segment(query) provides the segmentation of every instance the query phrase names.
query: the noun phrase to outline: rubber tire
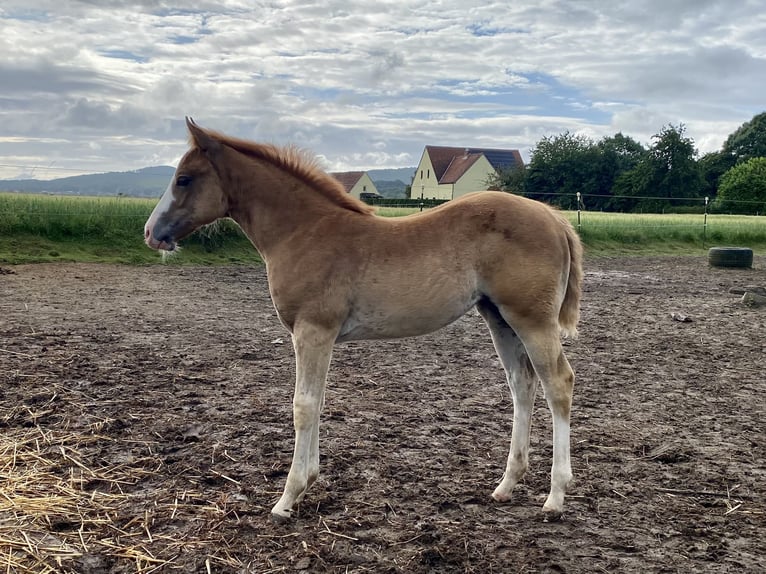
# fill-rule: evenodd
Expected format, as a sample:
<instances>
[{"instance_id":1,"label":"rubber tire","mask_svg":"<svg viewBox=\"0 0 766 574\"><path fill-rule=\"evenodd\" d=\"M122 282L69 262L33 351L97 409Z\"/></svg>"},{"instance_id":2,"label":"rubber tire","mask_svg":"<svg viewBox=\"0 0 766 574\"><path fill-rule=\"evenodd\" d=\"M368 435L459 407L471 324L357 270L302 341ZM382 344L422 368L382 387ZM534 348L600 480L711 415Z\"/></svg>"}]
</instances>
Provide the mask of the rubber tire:
<instances>
[{"instance_id":1,"label":"rubber tire","mask_svg":"<svg viewBox=\"0 0 766 574\"><path fill-rule=\"evenodd\" d=\"M708 261L711 266L718 267L743 268L748 268L752 267L753 261L753 252L751 248L731 247L714 247L709 249L708 256Z\"/></svg>"}]
</instances>

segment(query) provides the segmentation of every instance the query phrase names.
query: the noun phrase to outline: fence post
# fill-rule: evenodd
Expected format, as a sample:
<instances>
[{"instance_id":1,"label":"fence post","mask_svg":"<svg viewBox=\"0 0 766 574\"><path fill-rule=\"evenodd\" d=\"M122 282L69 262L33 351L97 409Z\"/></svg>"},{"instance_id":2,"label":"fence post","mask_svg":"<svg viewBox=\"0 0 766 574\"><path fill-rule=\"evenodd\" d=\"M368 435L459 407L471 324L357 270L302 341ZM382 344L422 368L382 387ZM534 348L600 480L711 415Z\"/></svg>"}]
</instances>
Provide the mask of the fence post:
<instances>
[{"instance_id":1,"label":"fence post","mask_svg":"<svg viewBox=\"0 0 766 574\"><path fill-rule=\"evenodd\" d=\"M578 192L576 193L577 199L577 230L579 234L581 230L581 207L582 203L581 198L581 194L582 193Z\"/></svg>"},{"instance_id":2,"label":"fence post","mask_svg":"<svg viewBox=\"0 0 766 574\"><path fill-rule=\"evenodd\" d=\"M707 218L707 210L708 206L709 198L707 195L704 199L704 206L703 229L703 248L706 247L706 238Z\"/></svg>"}]
</instances>

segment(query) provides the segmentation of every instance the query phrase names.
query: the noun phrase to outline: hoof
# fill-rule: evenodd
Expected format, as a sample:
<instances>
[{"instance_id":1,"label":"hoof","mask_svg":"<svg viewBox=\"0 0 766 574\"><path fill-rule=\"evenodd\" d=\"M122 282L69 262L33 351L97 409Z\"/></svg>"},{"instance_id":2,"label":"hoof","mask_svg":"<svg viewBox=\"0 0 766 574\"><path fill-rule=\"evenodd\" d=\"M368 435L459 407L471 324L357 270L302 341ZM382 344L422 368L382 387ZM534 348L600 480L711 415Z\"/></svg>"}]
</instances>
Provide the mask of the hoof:
<instances>
[{"instance_id":1,"label":"hoof","mask_svg":"<svg viewBox=\"0 0 766 574\"><path fill-rule=\"evenodd\" d=\"M543 522L547 523L552 522L556 522L561 521L563 515L563 511L551 510L543 508Z\"/></svg>"},{"instance_id":2,"label":"hoof","mask_svg":"<svg viewBox=\"0 0 766 574\"><path fill-rule=\"evenodd\" d=\"M491 498L498 503L505 503L511 500L511 493L505 493L499 492L496 490L492 493Z\"/></svg>"},{"instance_id":3,"label":"hoof","mask_svg":"<svg viewBox=\"0 0 766 574\"><path fill-rule=\"evenodd\" d=\"M289 509L282 510L272 509L271 514L271 519L273 523L280 524L286 524L292 521L294 516L294 511Z\"/></svg>"}]
</instances>

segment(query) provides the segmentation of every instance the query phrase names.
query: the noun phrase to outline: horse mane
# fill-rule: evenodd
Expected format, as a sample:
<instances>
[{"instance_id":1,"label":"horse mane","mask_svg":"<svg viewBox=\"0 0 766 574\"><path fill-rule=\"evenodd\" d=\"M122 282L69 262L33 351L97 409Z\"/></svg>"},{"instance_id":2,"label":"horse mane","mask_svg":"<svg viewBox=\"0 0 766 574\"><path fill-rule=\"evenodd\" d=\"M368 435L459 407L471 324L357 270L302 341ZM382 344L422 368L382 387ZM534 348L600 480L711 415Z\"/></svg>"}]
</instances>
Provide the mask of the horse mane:
<instances>
[{"instance_id":1,"label":"horse mane","mask_svg":"<svg viewBox=\"0 0 766 574\"><path fill-rule=\"evenodd\" d=\"M206 134L217 141L249 157L262 160L272 164L296 177L336 204L346 209L364 214L370 214L374 211L373 207L347 193L343 185L336 179L321 168L317 158L309 152L293 145L281 147L272 144L260 143L229 136L212 130L204 129ZM190 145L196 147L193 137Z\"/></svg>"}]
</instances>

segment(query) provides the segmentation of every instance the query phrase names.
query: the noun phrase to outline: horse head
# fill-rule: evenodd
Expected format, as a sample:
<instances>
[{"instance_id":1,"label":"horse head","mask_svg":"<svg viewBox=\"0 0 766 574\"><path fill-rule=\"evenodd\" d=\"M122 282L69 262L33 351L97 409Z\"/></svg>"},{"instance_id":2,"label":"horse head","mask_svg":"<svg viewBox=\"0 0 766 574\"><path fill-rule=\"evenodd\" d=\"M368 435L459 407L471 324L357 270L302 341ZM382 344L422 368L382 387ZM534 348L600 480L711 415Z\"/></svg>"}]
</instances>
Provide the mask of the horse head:
<instances>
[{"instance_id":1,"label":"horse head","mask_svg":"<svg viewBox=\"0 0 766 574\"><path fill-rule=\"evenodd\" d=\"M167 188L145 224L144 233L146 244L155 250L174 251L179 241L200 227L226 215L228 211L228 199L215 166L216 158L224 151L221 143L187 117L186 122L189 131L191 147L181 159Z\"/></svg>"}]
</instances>

